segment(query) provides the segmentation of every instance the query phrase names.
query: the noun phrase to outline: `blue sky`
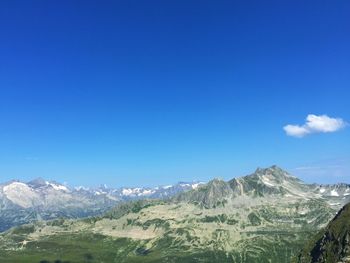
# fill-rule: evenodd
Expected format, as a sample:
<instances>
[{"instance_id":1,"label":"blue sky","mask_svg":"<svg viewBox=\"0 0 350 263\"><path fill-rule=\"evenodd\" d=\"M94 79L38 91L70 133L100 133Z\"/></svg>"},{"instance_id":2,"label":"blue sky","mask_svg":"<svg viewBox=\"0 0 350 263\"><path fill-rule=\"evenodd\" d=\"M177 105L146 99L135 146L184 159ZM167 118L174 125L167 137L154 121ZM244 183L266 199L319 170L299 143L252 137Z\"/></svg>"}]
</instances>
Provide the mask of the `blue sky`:
<instances>
[{"instance_id":1,"label":"blue sky","mask_svg":"<svg viewBox=\"0 0 350 263\"><path fill-rule=\"evenodd\" d=\"M331 183L341 181L350 183L350 128L346 127L331 133L314 133L301 138L287 136L283 128L287 124L302 125L309 114L324 115L350 122L350 1L37 1L11 1L0 2L0 179L5 181L17 178L25 181L39 176L75 185L98 185L104 183L113 186L155 185L194 180L208 180L214 177L228 179L253 172L255 168L277 164L308 182Z\"/></svg>"}]
</instances>

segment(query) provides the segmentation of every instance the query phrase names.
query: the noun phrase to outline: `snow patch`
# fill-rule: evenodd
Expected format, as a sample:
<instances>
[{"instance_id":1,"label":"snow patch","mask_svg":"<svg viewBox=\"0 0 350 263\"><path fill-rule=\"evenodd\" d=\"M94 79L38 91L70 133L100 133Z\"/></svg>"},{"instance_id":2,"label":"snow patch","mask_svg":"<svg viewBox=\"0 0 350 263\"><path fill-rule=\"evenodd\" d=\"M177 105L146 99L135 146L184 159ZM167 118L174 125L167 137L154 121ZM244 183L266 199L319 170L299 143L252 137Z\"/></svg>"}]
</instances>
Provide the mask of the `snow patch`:
<instances>
[{"instance_id":1,"label":"snow patch","mask_svg":"<svg viewBox=\"0 0 350 263\"><path fill-rule=\"evenodd\" d=\"M136 188L126 188L122 189L122 195L127 196L147 196L152 194L155 193L155 190L148 189Z\"/></svg>"},{"instance_id":2,"label":"snow patch","mask_svg":"<svg viewBox=\"0 0 350 263\"><path fill-rule=\"evenodd\" d=\"M192 184L192 189L196 189L201 185L205 183L200 183L202 182L198 183Z\"/></svg>"},{"instance_id":3,"label":"snow patch","mask_svg":"<svg viewBox=\"0 0 350 263\"><path fill-rule=\"evenodd\" d=\"M47 184L49 185L54 189L58 191L62 191L69 192L68 188L66 186L52 183Z\"/></svg>"},{"instance_id":4,"label":"snow patch","mask_svg":"<svg viewBox=\"0 0 350 263\"><path fill-rule=\"evenodd\" d=\"M154 191L150 190L145 190L137 195L140 195L138 196L146 195L150 195L154 193Z\"/></svg>"},{"instance_id":5,"label":"snow patch","mask_svg":"<svg viewBox=\"0 0 350 263\"><path fill-rule=\"evenodd\" d=\"M82 186L78 186L74 188L75 190L80 191L81 190L87 191L91 190L87 187Z\"/></svg>"},{"instance_id":6,"label":"snow patch","mask_svg":"<svg viewBox=\"0 0 350 263\"><path fill-rule=\"evenodd\" d=\"M123 189L122 192L123 195L128 196L134 193L132 189Z\"/></svg>"},{"instance_id":7,"label":"snow patch","mask_svg":"<svg viewBox=\"0 0 350 263\"><path fill-rule=\"evenodd\" d=\"M266 185L273 187L275 187L275 186L270 180L267 176L263 175L261 178L263 183Z\"/></svg>"},{"instance_id":8,"label":"snow patch","mask_svg":"<svg viewBox=\"0 0 350 263\"><path fill-rule=\"evenodd\" d=\"M23 188L28 189L32 189L29 186L24 183L20 182L14 182L10 184L3 187L4 192L8 191L10 189L19 189Z\"/></svg>"},{"instance_id":9,"label":"snow patch","mask_svg":"<svg viewBox=\"0 0 350 263\"><path fill-rule=\"evenodd\" d=\"M330 194L332 196L339 196L338 192L334 190L332 190Z\"/></svg>"}]
</instances>

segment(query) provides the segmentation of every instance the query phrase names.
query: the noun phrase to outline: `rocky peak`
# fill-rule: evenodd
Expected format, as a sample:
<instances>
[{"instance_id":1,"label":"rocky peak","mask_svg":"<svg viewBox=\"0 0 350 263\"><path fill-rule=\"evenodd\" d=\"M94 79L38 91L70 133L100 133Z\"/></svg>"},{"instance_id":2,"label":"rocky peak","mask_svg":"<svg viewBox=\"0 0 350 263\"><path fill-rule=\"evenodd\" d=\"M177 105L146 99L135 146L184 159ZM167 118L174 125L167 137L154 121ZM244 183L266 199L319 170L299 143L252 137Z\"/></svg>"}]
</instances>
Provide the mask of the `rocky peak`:
<instances>
[{"instance_id":1,"label":"rocky peak","mask_svg":"<svg viewBox=\"0 0 350 263\"><path fill-rule=\"evenodd\" d=\"M233 191L228 183L220 179L215 178L207 183L207 184L199 186L195 189L187 192L182 193L174 198L175 200L189 202L197 204L206 208L211 208L220 205L233 195Z\"/></svg>"},{"instance_id":2,"label":"rocky peak","mask_svg":"<svg viewBox=\"0 0 350 263\"><path fill-rule=\"evenodd\" d=\"M235 195L263 196L271 194L298 194L307 190L304 185L302 181L291 175L279 167L275 165L267 168L257 168L254 173L243 177L232 179L229 183Z\"/></svg>"},{"instance_id":3,"label":"rocky peak","mask_svg":"<svg viewBox=\"0 0 350 263\"><path fill-rule=\"evenodd\" d=\"M267 168L257 168L257 169L254 174L260 177L264 177L265 176L276 181L281 182L284 180L294 180L295 178L296 177L292 176L287 172L281 168L275 165L272 166Z\"/></svg>"},{"instance_id":4,"label":"rocky peak","mask_svg":"<svg viewBox=\"0 0 350 263\"><path fill-rule=\"evenodd\" d=\"M47 185L47 181L40 177L37 178L27 183L30 186L34 188L37 188L42 187Z\"/></svg>"}]
</instances>

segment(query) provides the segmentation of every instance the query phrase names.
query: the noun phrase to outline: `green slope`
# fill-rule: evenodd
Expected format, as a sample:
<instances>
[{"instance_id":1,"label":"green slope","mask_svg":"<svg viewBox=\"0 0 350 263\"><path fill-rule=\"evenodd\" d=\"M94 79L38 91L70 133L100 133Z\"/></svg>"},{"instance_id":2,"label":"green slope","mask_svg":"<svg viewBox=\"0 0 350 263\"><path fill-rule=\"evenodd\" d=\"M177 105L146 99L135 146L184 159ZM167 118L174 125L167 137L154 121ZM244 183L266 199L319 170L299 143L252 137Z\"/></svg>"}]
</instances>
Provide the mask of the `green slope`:
<instances>
[{"instance_id":1,"label":"green slope","mask_svg":"<svg viewBox=\"0 0 350 263\"><path fill-rule=\"evenodd\" d=\"M326 228L321 231L308 242L304 248L295 261L302 263L315 263L322 262L326 263L341 262L350 262L350 203L341 209L335 217L328 225Z\"/></svg>"}]
</instances>

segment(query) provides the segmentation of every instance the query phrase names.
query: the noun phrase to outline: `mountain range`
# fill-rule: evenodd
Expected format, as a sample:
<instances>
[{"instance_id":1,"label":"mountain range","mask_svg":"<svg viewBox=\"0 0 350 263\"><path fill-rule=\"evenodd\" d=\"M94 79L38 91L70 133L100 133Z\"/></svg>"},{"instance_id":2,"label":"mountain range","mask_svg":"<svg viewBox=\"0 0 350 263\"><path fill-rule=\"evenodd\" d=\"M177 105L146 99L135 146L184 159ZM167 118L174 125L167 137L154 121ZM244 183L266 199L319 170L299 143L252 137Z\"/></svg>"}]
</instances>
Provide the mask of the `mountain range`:
<instances>
[{"instance_id":1,"label":"mountain range","mask_svg":"<svg viewBox=\"0 0 350 263\"><path fill-rule=\"evenodd\" d=\"M133 200L143 198L168 198L180 192L193 189L204 183L198 182L181 182L174 185L161 186L152 188L148 187L138 187L110 188L105 185L95 188L89 188L81 186L77 187L72 187L52 181L48 181L41 178L38 178L29 182L11 181L6 183L0 184L0 232L14 226L39 220L44 220L62 217L67 218L78 218L99 215L107 211L122 201Z\"/></svg>"},{"instance_id":2,"label":"mountain range","mask_svg":"<svg viewBox=\"0 0 350 263\"><path fill-rule=\"evenodd\" d=\"M162 199L142 199L120 202L113 208L102 215L81 219L59 219L48 221L40 221L10 229L0 235L0 262L212 262L289 262L296 257L313 236L325 228L343 206L350 201L350 185L344 184L329 185L307 184L277 166L262 169L258 169L252 174L227 181L216 179L187 191L180 192L170 198Z\"/></svg>"}]
</instances>

